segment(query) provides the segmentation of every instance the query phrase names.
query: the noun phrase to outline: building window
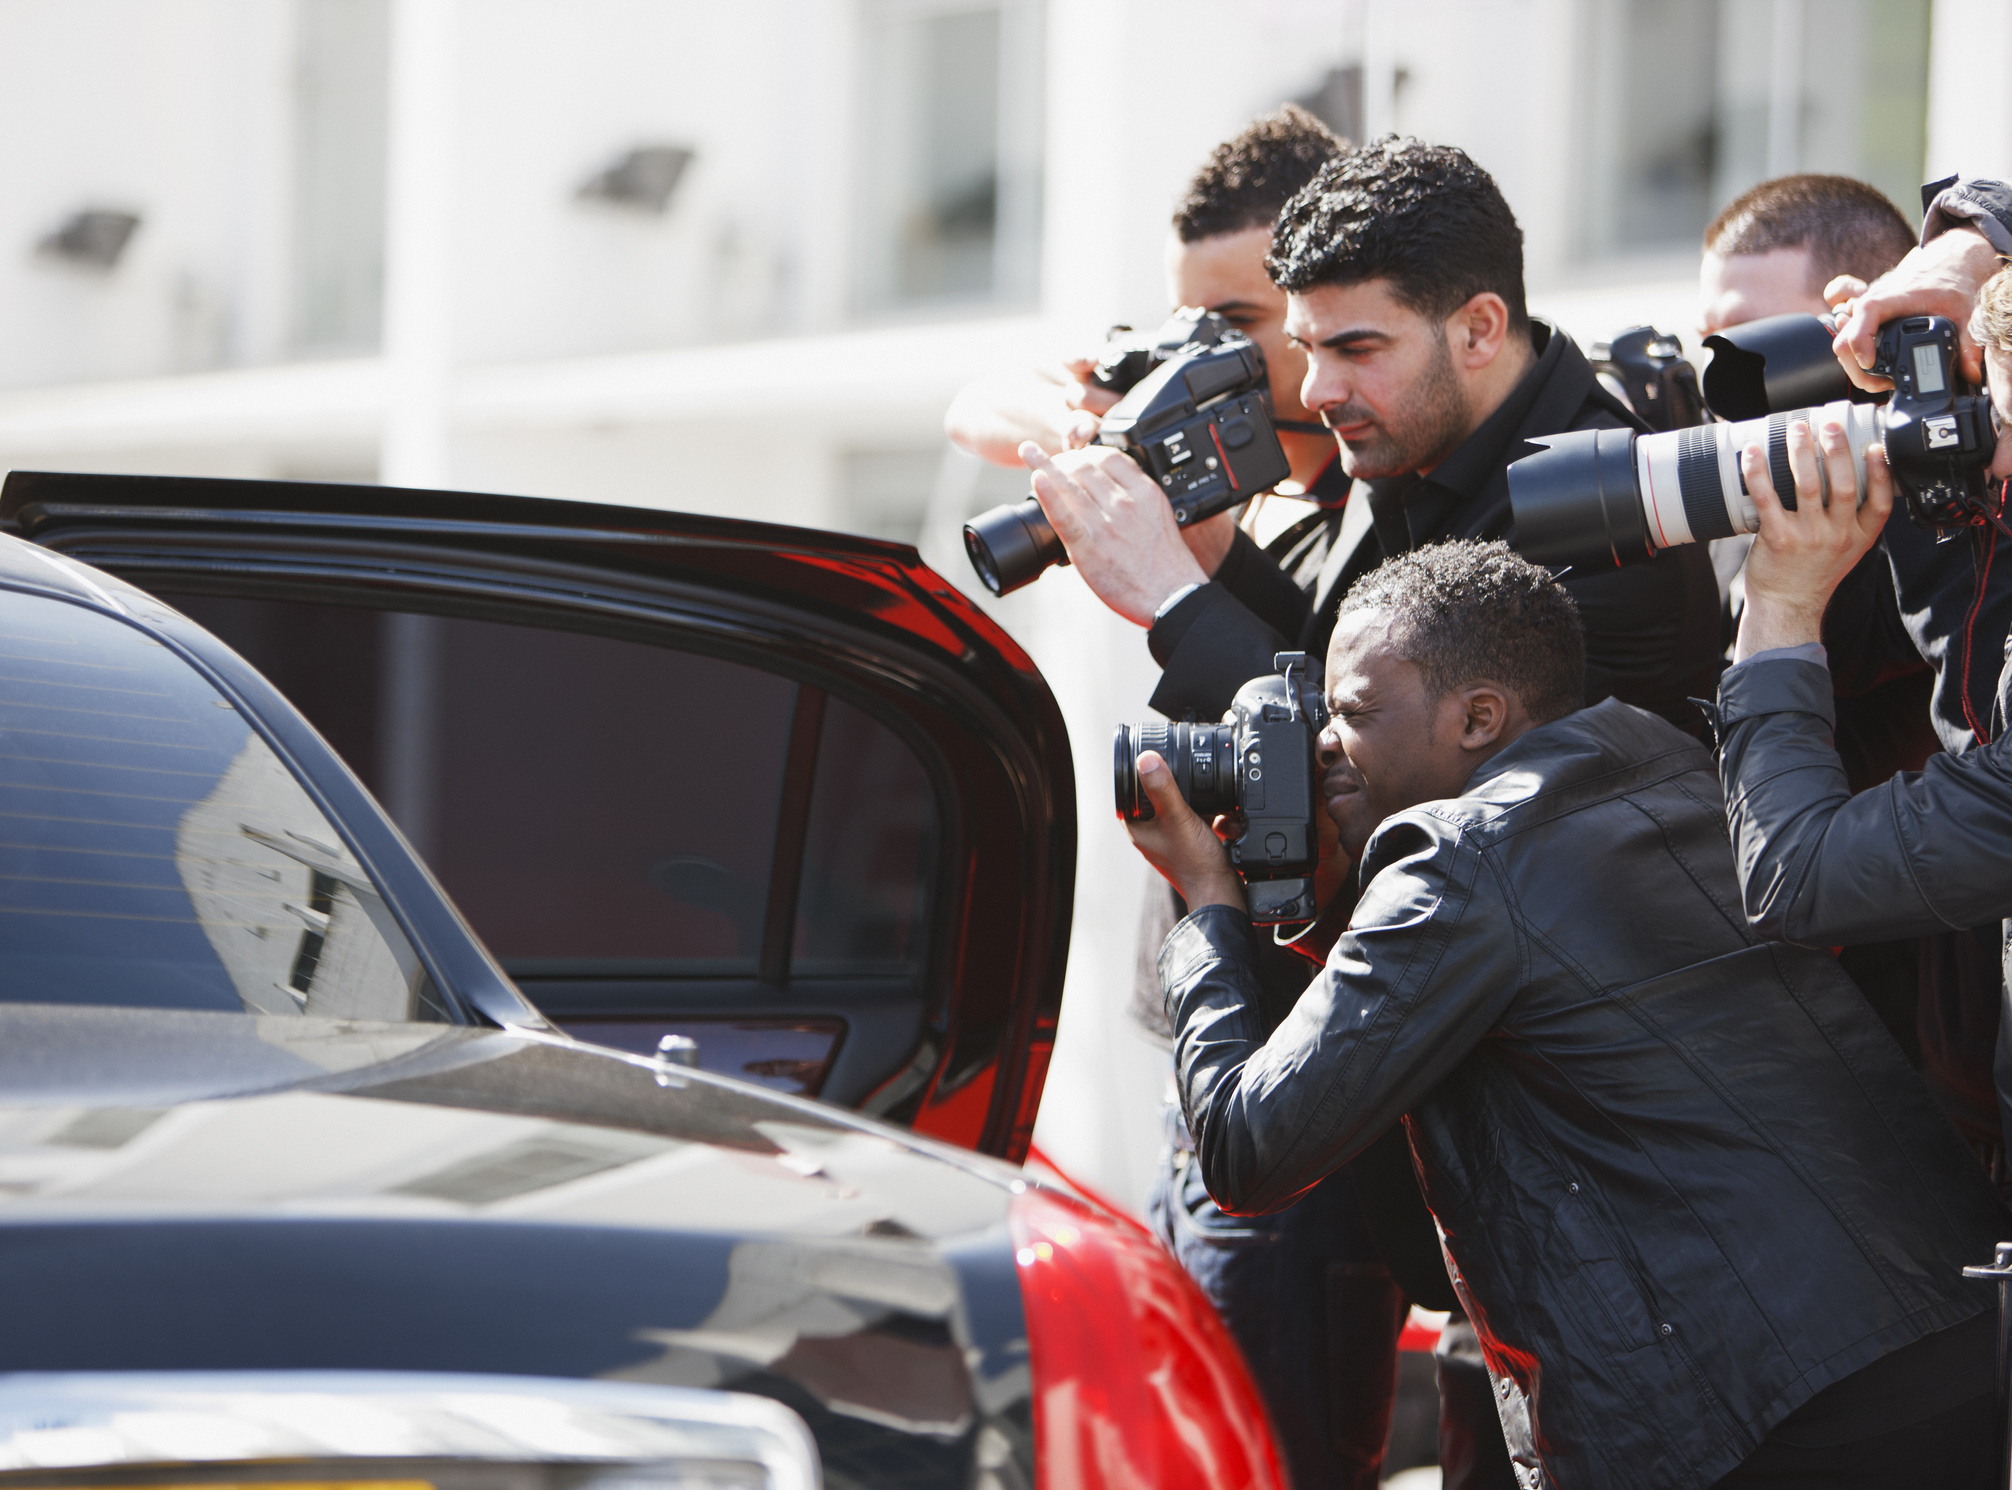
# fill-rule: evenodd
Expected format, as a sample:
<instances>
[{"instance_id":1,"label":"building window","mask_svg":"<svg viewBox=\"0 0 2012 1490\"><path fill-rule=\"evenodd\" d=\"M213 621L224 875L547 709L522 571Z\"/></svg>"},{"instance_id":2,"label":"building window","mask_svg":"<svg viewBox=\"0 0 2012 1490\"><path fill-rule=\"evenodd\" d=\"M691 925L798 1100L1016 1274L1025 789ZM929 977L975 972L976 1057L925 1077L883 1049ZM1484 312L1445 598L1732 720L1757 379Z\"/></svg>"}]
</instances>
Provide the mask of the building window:
<instances>
[{"instance_id":1,"label":"building window","mask_svg":"<svg viewBox=\"0 0 2012 1490\"><path fill-rule=\"evenodd\" d=\"M389 0L298 0L293 307L294 344L303 352L373 351L380 345L383 289L388 104Z\"/></svg>"},{"instance_id":2,"label":"building window","mask_svg":"<svg viewBox=\"0 0 2012 1490\"><path fill-rule=\"evenodd\" d=\"M1804 170L1866 179L1914 216L1925 152L1929 0L1657 0L1591 0L1587 7L1588 113L1580 255L1592 259L1696 249L1710 218L1735 196L1763 180Z\"/></svg>"},{"instance_id":3,"label":"building window","mask_svg":"<svg viewBox=\"0 0 2012 1490\"><path fill-rule=\"evenodd\" d=\"M914 307L1030 303L1037 292L1041 130L1041 13L1037 0L877 0L863 12L856 294L858 307L868 314Z\"/></svg>"}]
</instances>

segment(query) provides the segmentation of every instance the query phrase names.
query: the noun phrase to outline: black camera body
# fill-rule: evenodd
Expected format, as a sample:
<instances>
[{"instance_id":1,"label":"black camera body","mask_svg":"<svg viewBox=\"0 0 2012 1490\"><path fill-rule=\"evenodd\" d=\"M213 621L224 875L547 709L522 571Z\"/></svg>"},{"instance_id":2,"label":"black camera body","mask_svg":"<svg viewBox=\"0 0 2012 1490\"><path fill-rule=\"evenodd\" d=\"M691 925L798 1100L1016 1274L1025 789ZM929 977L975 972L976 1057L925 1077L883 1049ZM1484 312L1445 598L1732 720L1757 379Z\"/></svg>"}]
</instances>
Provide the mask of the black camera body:
<instances>
[{"instance_id":1,"label":"black camera body","mask_svg":"<svg viewBox=\"0 0 2012 1490\"><path fill-rule=\"evenodd\" d=\"M1221 316L1198 307L1181 307L1151 336L1138 334L1128 325L1111 326L1106 344L1088 379L1093 386L1122 395L1129 392L1157 367L1189 346L1216 346L1231 328Z\"/></svg>"},{"instance_id":2,"label":"black camera body","mask_svg":"<svg viewBox=\"0 0 2012 1490\"><path fill-rule=\"evenodd\" d=\"M1200 521L1272 487L1289 475L1290 467L1273 424L1266 367L1259 347L1232 331L1212 346L1194 345L1156 368L1103 417L1098 443L1124 450L1165 491L1179 525Z\"/></svg>"},{"instance_id":3,"label":"black camera body","mask_svg":"<svg viewBox=\"0 0 2012 1490\"><path fill-rule=\"evenodd\" d=\"M1252 921L1258 925L1305 924L1318 915L1313 878L1319 862L1317 739L1328 718L1317 670L1306 653L1279 653L1274 660L1278 671L1243 684L1222 723L1147 723L1117 726L1114 739L1114 783L1118 816L1125 821L1149 821L1155 813L1138 780L1139 754L1151 749L1167 762L1183 798L1204 818L1236 810L1243 816L1243 832L1227 846L1230 861L1245 884Z\"/></svg>"},{"instance_id":4,"label":"black camera body","mask_svg":"<svg viewBox=\"0 0 2012 1490\"><path fill-rule=\"evenodd\" d=\"M1169 322L1159 341L1143 351L1123 350L1110 363L1114 381L1143 366L1149 368L1102 420L1098 443L1123 450L1162 488L1182 526L1209 517L1274 486L1291 472L1273 420L1266 366L1261 349L1213 313L1186 311ZM1003 595L1022 587L1067 556L1037 502L1030 498L983 512L964 526L964 540L975 571L992 594ZM1165 340L1191 326L1196 336L1169 353Z\"/></svg>"},{"instance_id":5,"label":"black camera body","mask_svg":"<svg viewBox=\"0 0 2012 1490\"><path fill-rule=\"evenodd\" d=\"M1660 432L1700 425L1708 417L1694 366L1683 356L1681 339L1648 325L1636 326L1592 346L1589 357L1597 376L1617 388L1635 413L1652 430Z\"/></svg>"},{"instance_id":6,"label":"black camera body","mask_svg":"<svg viewBox=\"0 0 2012 1490\"><path fill-rule=\"evenodd\" d=\"M1913 522L1934 529L1964 528L1989 520L1987 468L1995 455L1997 432L1988 395L1972 389L1961 373L1957 327L1942 317L1909 317L1883 324L1878 334L1873 372L1892 380L1895 389L1880 418L1883 447Z\"/></svg>"}]
</instances>

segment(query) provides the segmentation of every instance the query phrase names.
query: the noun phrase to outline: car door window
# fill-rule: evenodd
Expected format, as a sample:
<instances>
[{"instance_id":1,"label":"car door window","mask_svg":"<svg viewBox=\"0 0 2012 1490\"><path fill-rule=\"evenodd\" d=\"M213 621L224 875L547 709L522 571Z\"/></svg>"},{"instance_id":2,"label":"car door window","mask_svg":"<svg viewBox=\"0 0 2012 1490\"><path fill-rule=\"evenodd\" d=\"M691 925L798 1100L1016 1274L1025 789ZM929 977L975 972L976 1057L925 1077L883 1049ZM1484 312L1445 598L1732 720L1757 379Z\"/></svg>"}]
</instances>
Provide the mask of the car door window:
<instances>
[{"instance_id":1,"label":"car door window","mask_svg":"<svg viewBox=\"0 0 2012 1490\"><path fill-rule=\"evenodd\" d=\"M399 617L401 637L423 636L432 687L413 715L391 721L392 760L379 763L395 812L410 822L423 852L491 949L518 973L752 975L760 948L796 686L781 677L715 659L618 639L451 617ZM400 735L419 740L398 757Z\"/></svg>"},{"instance_id":2,"label":"car door window","mask_svg":"<svg viewBox=\"0 0 2012 1490\"><path fill-rule=\"evenodd\" d=\"M836 699L825 710L808 821L795 929L793 971L802 976L891 973L915 968L926 947L927 888L935 850L936 814L933 792L920 762L871 716Z\"/></svg>"},{"instance_id":3,"label":"car door window","mask_svg":"<svg viewBox=\"0 0 2012 1490\"><path fill-rule=\"evenodd\" d=\"M441 1018L446 1013L427 992L426 975L374 884L300 784L229 700L186 663L143 631L83 606L0 590L0 997L10 1001L158 1007L375 1020Z\"/></svg>"},{"instance_id":4,"label":"car door window","mask_svg":"<svg viewBox=\"0 0 2012 1490\"><path fill-rule=\"evenodd\" d=\"M699 1042L701 1063L793 1091L820 1091L843 1050L858 1058L839 1071L843 1099L863 1091L904 1058L918 1030L940 833L935 791L917 754L874 714L774 671L654 641L482 617L371 610L290 600L169 594L165 597L235 647L298 705L372 788L503 966L550 1018L584 1037L650 1053L665 1034L686 1032Z\"/></svg>"}]
</instances>

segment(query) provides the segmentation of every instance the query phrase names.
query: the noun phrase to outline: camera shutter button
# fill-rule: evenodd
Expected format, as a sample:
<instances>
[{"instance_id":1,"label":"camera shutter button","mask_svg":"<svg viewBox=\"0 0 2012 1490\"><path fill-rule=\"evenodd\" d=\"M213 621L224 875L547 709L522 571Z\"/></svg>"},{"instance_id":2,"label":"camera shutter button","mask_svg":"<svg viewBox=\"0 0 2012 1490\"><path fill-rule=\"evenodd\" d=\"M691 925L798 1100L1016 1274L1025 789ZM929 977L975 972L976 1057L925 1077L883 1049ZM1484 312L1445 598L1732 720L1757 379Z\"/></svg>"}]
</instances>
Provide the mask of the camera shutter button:
<instances>
[{"instance_id":1,"label":"camera shutter button","mask_svg":"<svg viewBox=\"0 0 2012 1490\"><path fill-rule=\"evenodd\" d=\"M1250 444L1255 438L1255 433L1250 424L1241 418L1232 418L1221 425L1221 438L1226 448L1233 450L1241 449Z\"/></svg>"}]
</instances>

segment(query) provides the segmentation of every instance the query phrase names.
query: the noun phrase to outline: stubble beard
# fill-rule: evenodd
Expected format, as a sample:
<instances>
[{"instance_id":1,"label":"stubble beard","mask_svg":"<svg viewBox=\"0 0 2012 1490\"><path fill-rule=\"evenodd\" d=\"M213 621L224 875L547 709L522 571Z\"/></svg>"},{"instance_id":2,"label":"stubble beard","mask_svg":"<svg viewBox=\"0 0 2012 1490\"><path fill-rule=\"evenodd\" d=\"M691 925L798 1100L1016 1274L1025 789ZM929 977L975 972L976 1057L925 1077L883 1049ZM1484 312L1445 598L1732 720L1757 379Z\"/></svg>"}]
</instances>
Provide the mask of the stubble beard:
<instances>
[{"instance_id":1,"label":"stubble beard","mask_svg":"<svg viewBox=\"0 0 2012 1490\"><path fill-rule=\"evenodd\" d=\"M1339 440L1343 469L1351 478L1370 480L1399 476L1436 467L1467 437L1470 413L1467 398L1454 369L1450 349L1442 327L1433 356L1427 367L1389 415L1376 421L1367 437L1352 443ZM1351 404L1323 411L1324 421L1345 427L1371 412Z\"/></svg>"}]
</instances>

